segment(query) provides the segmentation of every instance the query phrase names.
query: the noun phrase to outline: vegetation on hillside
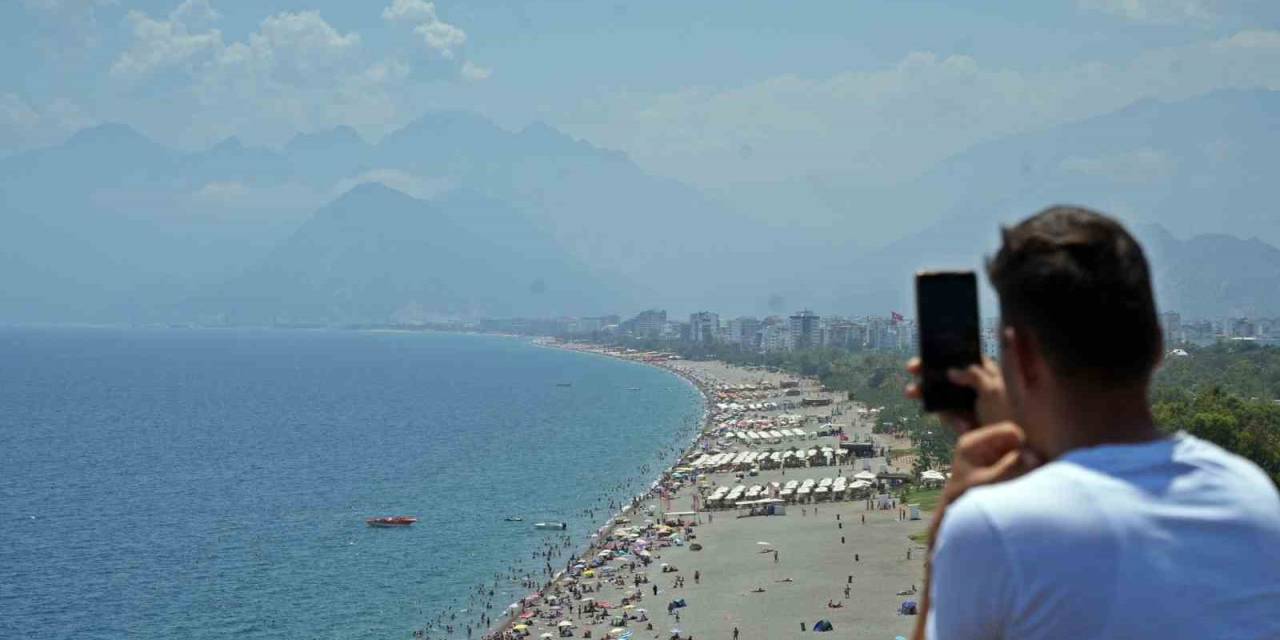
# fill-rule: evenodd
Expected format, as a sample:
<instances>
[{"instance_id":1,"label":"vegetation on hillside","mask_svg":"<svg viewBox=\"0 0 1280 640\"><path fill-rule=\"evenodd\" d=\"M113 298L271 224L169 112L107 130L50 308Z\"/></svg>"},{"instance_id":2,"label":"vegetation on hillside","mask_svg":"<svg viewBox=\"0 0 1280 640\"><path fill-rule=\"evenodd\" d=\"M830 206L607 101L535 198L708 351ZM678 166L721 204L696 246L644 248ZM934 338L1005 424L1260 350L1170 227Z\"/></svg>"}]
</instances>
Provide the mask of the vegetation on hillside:
<instances>
[{"instance_id":1,"label":"vegetation on hillside","mask_svg":"<svg viewBox=\"0 0 1280 640\"><path fill-rule=\"evenodd\" d=\"M1157 373L1152 395L1154 413L1158 424L1170 432L1181 430L1213 442L1255 462L1280 486L1280 348L1252 344L1222 343L1213 346L1189 350L1189 355L1170 357Z\"/></svg>"},{"instance_id":2,"label":"vegetation on hillside","mask_svg":"<svg viewBox=\"0 0 1280 640\"><path fill-rule=\"evenodd\" d=\"M1188 356L1171 356L1158 371L1152 389L1152 403L1157 423L1168 432L1186 431L1254 461L1280 486L1280 348L1248 344L1225 343L1203 348L1188 348ZM763 354L731 345L672 344L672 342L628 342L632 348L675 350L684 357L694 359L715 359L746 366L763 366L818 378L827 389L848 391L852 399L880 409L874 431L908 436L918 451L915 471L932 468L949 461L955 436L933 417L922 413L918 402L905 399L902 392L909 379L904 369L906 355L896 353L854 352L831 349L817 349Z\"/></svg>"}]
</instances>

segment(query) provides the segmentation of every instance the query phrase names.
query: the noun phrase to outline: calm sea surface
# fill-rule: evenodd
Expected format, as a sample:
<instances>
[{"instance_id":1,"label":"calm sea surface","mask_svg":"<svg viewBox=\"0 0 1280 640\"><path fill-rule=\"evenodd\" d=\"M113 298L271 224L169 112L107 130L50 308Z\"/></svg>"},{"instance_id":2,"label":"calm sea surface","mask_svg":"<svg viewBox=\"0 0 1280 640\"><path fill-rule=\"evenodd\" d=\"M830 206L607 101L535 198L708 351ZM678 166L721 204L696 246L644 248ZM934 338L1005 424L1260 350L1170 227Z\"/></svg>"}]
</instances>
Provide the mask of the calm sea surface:
<instances>
[{"instance_id":1,"label":"calm sea surface","mask_svg":"<svg viewBox=\"0 0 1280 640\"><path fill-rule=\"evenodd\" d=\"M546 538L530 526L542 519L566 520L575 539L585 540L594 525L581 511L642 490L654 477L638 468L670 463L661 449L692 438L702 409L695 389L668 373L639 365L539 347L516 339L461 335L301 331L63 329L0 329L0 638L293 638L406 637L436 611L463 608L469 588L513 564L537 568L530 555ZM370 529L364 517L400 513L417 514L420 524L408 529ZM507 604L524 591L513 585L495 600ZM523 515L524 523L503 522L507 515Z\"/></svg>"}]
</instances>

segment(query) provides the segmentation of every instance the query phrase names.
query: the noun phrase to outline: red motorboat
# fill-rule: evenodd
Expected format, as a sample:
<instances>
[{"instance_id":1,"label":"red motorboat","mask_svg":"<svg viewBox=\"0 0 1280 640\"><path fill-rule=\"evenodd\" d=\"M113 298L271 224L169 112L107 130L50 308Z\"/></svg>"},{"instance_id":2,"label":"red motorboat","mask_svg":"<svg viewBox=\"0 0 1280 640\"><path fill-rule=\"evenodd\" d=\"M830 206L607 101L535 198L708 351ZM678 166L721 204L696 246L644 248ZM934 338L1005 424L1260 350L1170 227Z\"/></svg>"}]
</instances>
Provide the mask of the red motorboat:
<instances>
[{"instance_id":1,"label":"red motorboat","mask_svg":"<svg viewBox=\"0 0 1280 640\"><path fill-rule=\"evenodd\" d=\"M370 518L365 521L371 527L400 527L412 525L418 521L417 517L409 516L390 516L386 517Z\"/></svg>"}]
</instances>

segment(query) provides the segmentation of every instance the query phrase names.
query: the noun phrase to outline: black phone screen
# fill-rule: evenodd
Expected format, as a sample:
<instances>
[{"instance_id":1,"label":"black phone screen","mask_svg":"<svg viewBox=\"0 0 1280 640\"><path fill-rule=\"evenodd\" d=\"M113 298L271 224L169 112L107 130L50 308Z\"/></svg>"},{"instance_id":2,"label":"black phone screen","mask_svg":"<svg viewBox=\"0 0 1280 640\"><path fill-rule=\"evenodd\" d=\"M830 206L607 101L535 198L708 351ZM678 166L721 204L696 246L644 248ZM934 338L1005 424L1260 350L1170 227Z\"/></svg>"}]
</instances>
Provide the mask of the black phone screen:
<instances>
[{"instance_id":1,"label":"black phone screen","mask_svg":"<svg viewBox=\"0 0 1280 640\"><path fill-rule=\"evenodd\" d=\"M979 318L976 275L970 272L929 272L916 274L916 289L920 352L922 364L921 380L924 408L929 411L973 409L975 394L971 389L956 386L947 379L946 372L949 368L964 367L980 361Z\"/></svg>"}]
</instances>

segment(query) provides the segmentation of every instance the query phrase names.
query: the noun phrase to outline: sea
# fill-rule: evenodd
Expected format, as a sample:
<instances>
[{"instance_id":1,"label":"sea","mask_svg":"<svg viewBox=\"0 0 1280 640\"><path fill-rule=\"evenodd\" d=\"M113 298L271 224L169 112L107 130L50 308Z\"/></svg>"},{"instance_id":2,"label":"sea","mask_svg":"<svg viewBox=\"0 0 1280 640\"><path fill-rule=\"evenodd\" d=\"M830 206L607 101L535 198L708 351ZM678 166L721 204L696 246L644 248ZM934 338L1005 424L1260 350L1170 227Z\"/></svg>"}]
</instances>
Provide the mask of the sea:
<instances>
[{"instance_id":1,"label":"sea","mask_svg":"<svg viewBox=\"0 0 1280 640\"><path fill-rule=\"evenodd\" d=\"M0 638L405 638L442 615L464 620L477 613L469 597L479 584L497 582L493 615L528 591L505 574L541 571L546 560L534 556L557 534L533 529L535 521L565 521L575 546L583 546L615 505L644 490L697 433L704 407L697 389L669 372L634 363L540 346L521 338L422 332L369 332L334 330L73 328L0 328ZM409 528L370 529L366 517L411 514L421 520ZM452 635L433 629L430 638L467 638L460 624Z\"/></svg>"}]
</instances>

